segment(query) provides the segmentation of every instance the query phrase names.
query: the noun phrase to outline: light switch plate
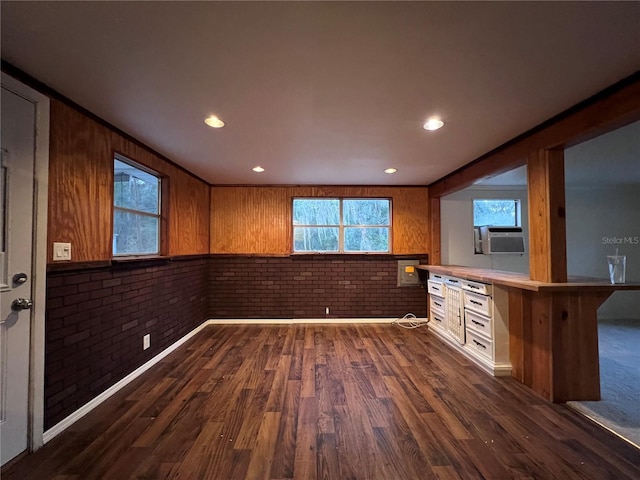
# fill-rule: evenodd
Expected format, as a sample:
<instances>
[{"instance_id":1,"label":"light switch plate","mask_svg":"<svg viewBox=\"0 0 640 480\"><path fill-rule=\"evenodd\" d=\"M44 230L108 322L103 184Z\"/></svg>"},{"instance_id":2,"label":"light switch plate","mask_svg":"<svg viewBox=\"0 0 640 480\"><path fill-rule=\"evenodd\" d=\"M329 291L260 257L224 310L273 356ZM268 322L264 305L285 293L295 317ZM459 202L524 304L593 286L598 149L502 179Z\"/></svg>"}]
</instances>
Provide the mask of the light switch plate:
<instances>
[{"instance_id":1,"label":"light switch plate","mask_svg":"<svg viewBox=\"0 0 640 480\"><path fill-rule=\"evenodd\" d=\"M67 261L71 260L71 243L53 242L53 261Z\"/></svg>"}]
</instances>

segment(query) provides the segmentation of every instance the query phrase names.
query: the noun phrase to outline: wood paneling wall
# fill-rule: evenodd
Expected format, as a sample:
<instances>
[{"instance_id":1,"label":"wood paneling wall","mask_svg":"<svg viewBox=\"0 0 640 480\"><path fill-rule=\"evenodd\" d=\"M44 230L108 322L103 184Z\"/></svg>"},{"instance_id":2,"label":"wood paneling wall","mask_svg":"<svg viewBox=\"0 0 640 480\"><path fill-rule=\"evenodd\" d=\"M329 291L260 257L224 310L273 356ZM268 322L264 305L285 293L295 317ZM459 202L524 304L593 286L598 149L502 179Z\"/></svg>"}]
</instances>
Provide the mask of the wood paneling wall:
<instances>
[{"instance_id":1,"label":"wood paneling wall","mask_svg":"<svg viewBox=\"0 0 640 480\"><path fill-rule=\"evenodd\" d=\"M52 242L70 242L72 246L72 262L102 261L111 259L112 251L113 154L117 152L158 172L169 185L168 240L168 248L165 254L174 255L207 254L209 250L209 185L92 119L75 109L58 100L51 100L48 231L49 261L52 261Z\"/></svg>"},{"instance_id":2,"label":"wood paneling wall","mask_svg":"<svg viewBox=\"0 0 640 480\"><path fill-rule=\"evenodd\" d=\"M393 207L392 253L397 255L425 253L429 253L428 227L429 223L428 192L427 187L378 187L306 186L236 187L216 186L211 188L211 235L210 252L216 254L290 255L291 251L292 228L291 209L293 197L376 197L391 198Z\"/></svg>"}]
</instances>

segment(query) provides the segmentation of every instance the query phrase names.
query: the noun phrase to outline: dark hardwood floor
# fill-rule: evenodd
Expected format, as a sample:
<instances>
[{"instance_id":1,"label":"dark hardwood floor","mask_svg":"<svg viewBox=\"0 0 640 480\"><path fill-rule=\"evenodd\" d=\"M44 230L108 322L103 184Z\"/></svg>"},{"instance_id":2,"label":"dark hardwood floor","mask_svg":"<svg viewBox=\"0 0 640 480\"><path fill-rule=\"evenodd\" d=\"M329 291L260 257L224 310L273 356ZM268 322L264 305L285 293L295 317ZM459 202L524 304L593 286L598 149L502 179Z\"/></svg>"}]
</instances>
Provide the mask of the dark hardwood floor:
<instances>
[{"instance_id":1,"label":"dark hardwood floor","mask_svg":"<svg viewBox=\"0 0 640 480\"><path fill-rule=\"evenodd\" d=\"M170 478L215 479L462 479L640 479L640 451L564 406L547 403L510 378L496 380L432 337L426 328L406 330L390 325L371 325L211 326L35 453L24 457L1 472L2 479L159 479Z\"/></svg>"}]
</instances>

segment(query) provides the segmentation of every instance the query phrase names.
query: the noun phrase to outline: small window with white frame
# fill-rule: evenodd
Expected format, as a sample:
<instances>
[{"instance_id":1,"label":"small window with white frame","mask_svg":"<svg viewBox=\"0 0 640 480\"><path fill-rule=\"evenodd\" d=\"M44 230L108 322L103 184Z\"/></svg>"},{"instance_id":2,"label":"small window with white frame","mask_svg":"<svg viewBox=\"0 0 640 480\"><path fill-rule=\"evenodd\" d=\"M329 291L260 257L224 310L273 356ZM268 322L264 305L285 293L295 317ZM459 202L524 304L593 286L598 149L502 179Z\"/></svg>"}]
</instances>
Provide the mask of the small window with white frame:
<instances>
[{"instance_id":1,"label":"small window with white frame","mask_svg":"<svg viewBox=\"0 0 640 480\"><path fill-rule=\"evenodd\" d=\"M391 249L391 203L390 199L370 198L293 198L293 252L298 253L389 253Z\"/></svg>"},{"instance_id":2,"label":"small window with white frame","mask_svg":"<svg viewBox=\"0 0 640 480\"><path fill-rule=\"evenodd\" d=\"M161 210L161 180L158 174L116 153L114 160L114 200L113 223L113 257L128 256L151 256L160 254Z\"/></svg>"},{"instance_id":3,"label":"small window with white frame","mask_svg":"<svg viewBox=\"0 0 640 480\"><path fill-rule=\"evenodd\" d=\"M521 226L520 199L473 199L473 213L474 227L487 226Z\"/></svg>"}]
</instances>

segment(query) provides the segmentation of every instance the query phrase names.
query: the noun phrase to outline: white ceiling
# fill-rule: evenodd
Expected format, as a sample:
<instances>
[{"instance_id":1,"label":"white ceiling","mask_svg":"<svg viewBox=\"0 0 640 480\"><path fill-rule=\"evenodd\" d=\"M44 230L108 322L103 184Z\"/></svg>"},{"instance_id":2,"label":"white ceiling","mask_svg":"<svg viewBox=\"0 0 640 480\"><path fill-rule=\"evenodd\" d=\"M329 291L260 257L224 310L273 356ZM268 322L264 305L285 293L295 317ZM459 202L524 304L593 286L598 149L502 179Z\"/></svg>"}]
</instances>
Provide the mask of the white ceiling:
<instances>
[{"instance_id":1,"label":"white ceiling","mask_svg":"<svg viewBox=\"0 0 640 480\"><path fill-rule=\"evenodd\" d=\"M608 86L640 70L640 2L41 2L2 2L2 58L211 183L216 184L350 184L397 185L428 184ZM429 115L439 115L447 123L441 131L428 133L420 127ZM222 130L213 130L201 121L214 112L228 124ZM386 176L382 170L393 165L399 172ZM262 175L250 171L257 164L267 169Z\"/></svg>"}]
</instances>

